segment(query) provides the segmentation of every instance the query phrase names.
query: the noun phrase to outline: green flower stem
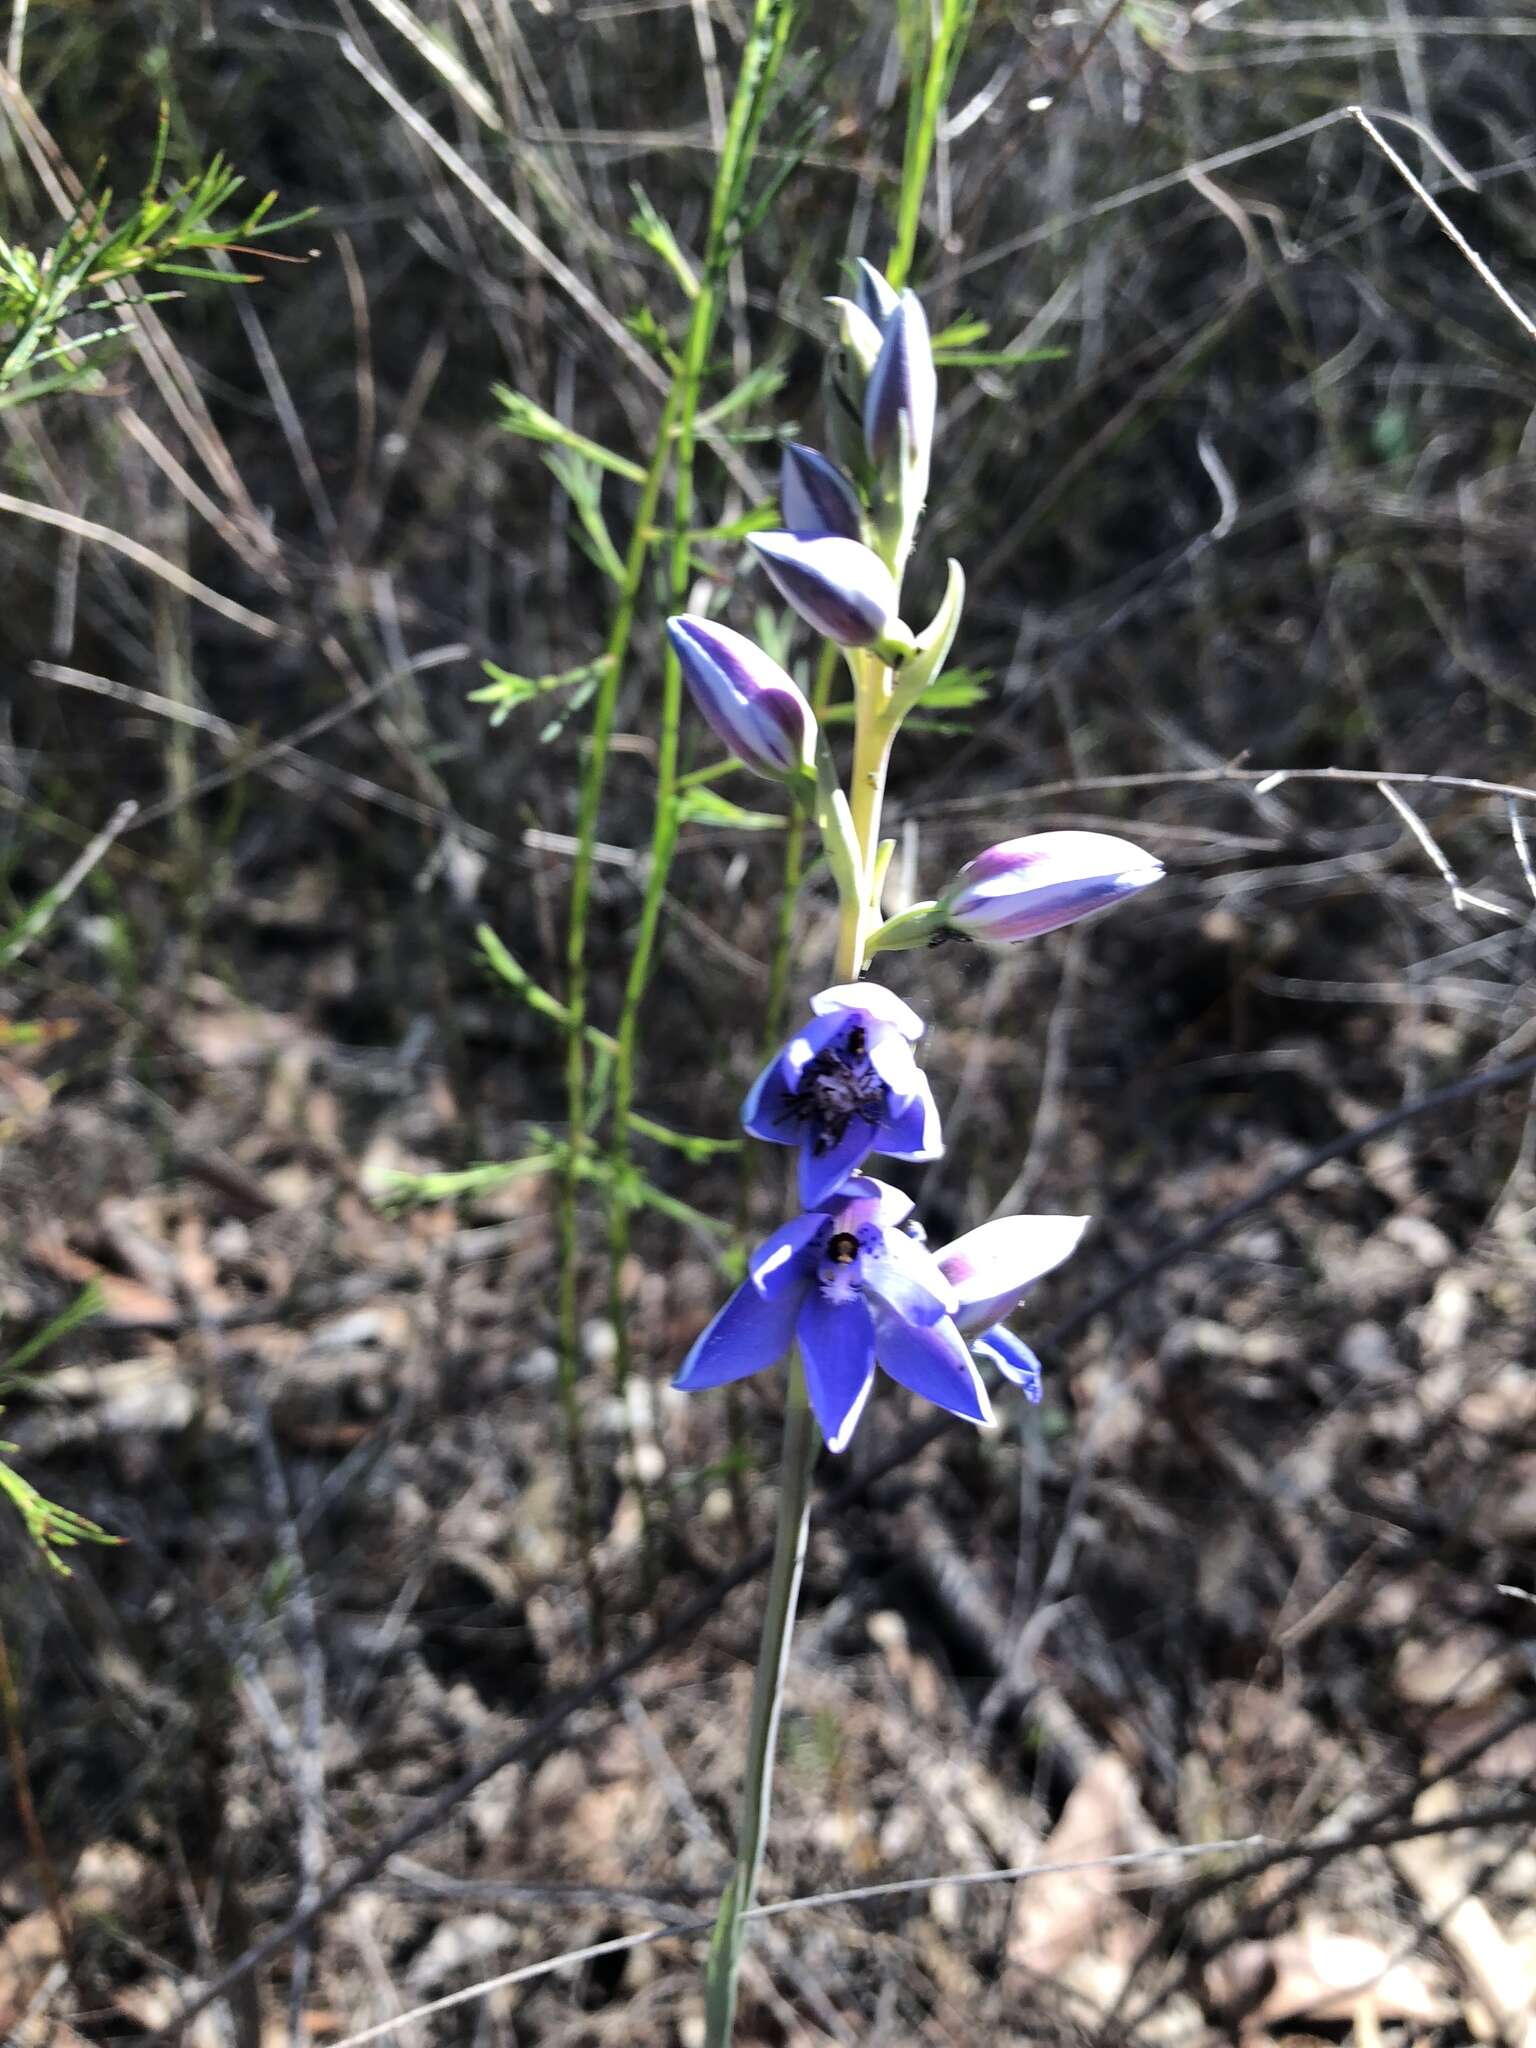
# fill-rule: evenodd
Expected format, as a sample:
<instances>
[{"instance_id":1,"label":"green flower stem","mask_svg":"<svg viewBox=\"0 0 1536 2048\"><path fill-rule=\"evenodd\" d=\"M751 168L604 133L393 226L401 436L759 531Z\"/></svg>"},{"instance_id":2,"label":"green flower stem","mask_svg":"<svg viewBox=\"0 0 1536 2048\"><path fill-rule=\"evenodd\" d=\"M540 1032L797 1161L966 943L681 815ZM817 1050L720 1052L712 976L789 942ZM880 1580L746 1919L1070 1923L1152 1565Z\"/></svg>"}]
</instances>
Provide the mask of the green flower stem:
<instances>
[{"instance_id":1,"label":"green flower stem","mask_svg":"<svg viewBox=\"0 0 1536 2048\"><path fill-rule=\"evenodd\" d=\"M558 1368L566 1454L573 1493L573 1541L584 1560L594 1639L602 1639L601 1601L594 1565L591 1495L577 1387L580 1369L578 1203L588 1137L587 990L586 941L598 819L620 683L651 551L651 531L668 464L682 395L680 381L675 381L665 400L654 451L636 509L617 608L609 634L581 786L567 935L566 1084L569 1142L557 1216L560 1267Z\"/></svg>"},{"instance_id":2,"label":"green flower stem","mask_svg":"<svg viewBox=\"0 0 1536 2048\"><path fill-rule=\"evenodd\" d=\"M744 1916L753 1907L766 1844L779 1720L810 1523L810 1480L821 1438L808 1404L803 1368L797 1352L792 1360L788 1388L776 1539L754 1687L736 1867L724 1893L711 1940L706 1971L706 2048L729 2048L732 2039L740 1969L748 1926Z\"/></svg>"}]
</instances>

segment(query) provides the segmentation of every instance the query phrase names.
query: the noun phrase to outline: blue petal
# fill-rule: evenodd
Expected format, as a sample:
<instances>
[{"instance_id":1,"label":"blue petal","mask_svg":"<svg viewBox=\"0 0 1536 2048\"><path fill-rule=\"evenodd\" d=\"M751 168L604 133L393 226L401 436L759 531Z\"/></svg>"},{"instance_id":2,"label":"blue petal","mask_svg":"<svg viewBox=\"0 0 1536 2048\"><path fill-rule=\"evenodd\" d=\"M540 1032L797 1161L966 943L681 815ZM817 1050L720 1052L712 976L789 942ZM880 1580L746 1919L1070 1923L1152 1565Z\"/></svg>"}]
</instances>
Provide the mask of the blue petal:
<instances>
[{"instance_id":1,"label":"blue petal","mask_svg":"<svg viewBox=\"0 0 1536 2048\"><path fill-rule=\"evenodd\" d=\"M814 1272L815 1260L807 1255L807 1248L828 1227L824 1213L816 1213L791 1219L762 1242L751 1255L748 1265L752 1283L763 1298L772 1299L787 1286L808 1284Z\"/></svg>"},{"instance_id":2,"label":"blue petal","mask_svg":"<svg viewBox=\"0 0 1536 2048\"><path fill-rule=\"evenodd\" d=\"M798 1132L787 1107L807 1064L845 1029L846 1018L815 1016L793 1036L755 1080L742 1106L741 1120L748 1133L767 1142L789 1144L797 1141Z\"/></svg>"},{"instance_id":3,"label":"blue petal","mask_svg":"<svg viewBox=\"0 0 1536 2048\"><path fill-rule=\"evenodd\" d=\"M913 1043L921 1036L925 1027L918 1014L892 991L880 984L868 981L834 986L811 997L810 1008L819 1016L837 1010L856 1011L877 1022L890 1025Z\"/></svg>"},{"instance_id":4,"label":"blue petal","mask_svg":"<svg viewBox=\"0 0 1536 2048\"><path fill-rule=\"evenodd\" d=\"M921 1084L921 1075L908 1040L901 1032L884 1022L876 1021L867 1029L867 1057L871 1068L887 1088L893 1107L905 1107L915 1096Z\"/></svg>"},{"instance_id":5,"label":"blue petal","mask_svg":"<svg viewBox=\"0 0 1536 2048\"><path fill-rule=\"evenodd\" d=\"M942 1408L988 1428L994 1423L986 1388L953 1321L946 1317L926 1328L908 1324L876 1300L873 1307L877 1320L876 1349L880 1366L890 1377Z\"/></svg>"},{"instance_id":6,"label":"blue petal","mask_svg":"<svg viewBox=\"0 0 1536 2048\"><path fill-rule=\"evenodd\" d=\"M862 537L861 511L855 491L839 469L818 452L801 444L791 443L784 450L781 466L780 500L785 527L799 538L830 532L857 540Z\"/></svg>"},{"instance_id":7,"label":"blue petal","mask_svg":"<svg viewBox=\"0 0 1536 2048\"><path fill-rule=\"evenodd\" d=\"M850 1440L874 1380L874 1330L868 1310L861 1301L830 1304L813 1287L800 1309L796 1332L801 1347L810 1402L829 1449L840 1452Z\"/></svg>"},{"instance_id":8,"label":"blue petal","mask_svg":"<svg viewBox=\"0 0 1536 2048\"><path fill-rule=\"evenodd\" d=\"M960 1304L957 1321L964 1332L984 1330L1014 1310L1030 1285L1064 1261L1075 1249L1091 1219L1087 1217L1030 1215L995 1218L950 1244L937 1254L939 1262L955 1288Z\"/></svg>"},{"instance_id":9,"label":"blue petal","mask_svg":"<svg viewBox=\"0 0 1536 2048\"><path fill-rule=\"evenodd\" d=\"M879 1127L859 1116L851 1118L842 1137L826 1151L818 1153L814 1148L813 1131L807 1128L799 1156L799 1184L801 1200L808 1208L822 1204L852 1175L878 1142Z\"/></svg>"},{"instance_id":10,"label":"blue petal","mask_svg":"<svg viewBox=\"0 0 1536 2048\"><path fill-rule=\"evenodd\" d=\"M682 1391L695 1391L737 1380L773 1364L787 1353L794 1339L796 1314L800 1303L800 1290L788 1287L765 1297L750 1280L735 1291L695 1343L671 1384Z\"/></svg>"},{"instance_id":11,"label":"blue petal","mask_svg":"<svg viewBox=\"0 0 1536 2048\"><path fill-rule=\"evenodd\" d=\"M902 1322L929 1327L954 1314L956 1295L927 1248L896 1230L883 1232L879 1250L863 1254L862 1269L865 1287Z\"/></svg>"},{"instance_id":12,"label":"blue petal","mask_svg":"<svg viewBox=\"0 0 1536 2048\"><path fill-rule=\"evenodd\" d=\"M927 1077L918 1073L918 1089L912 1100L884 1125L878 1149L888 1156L912 1160L934 1159L943 1155L943 1145L938 1114Z\"/></svg>"},{"instance_id":13,"label":"blue petal","mask_svg":"<svg viewBox=\"0 0 1536 2048\"><path fill-rule=\"evenodd\" d=\"M1006 1326L999 1324L990 1328L979 1338L972 1340L973 1353L989 1360L1007 1379L1021 1388L1029 1401L1037 1404L1041 1401L1043 1368L1036 1354Z\"/></svg>"},{"instance_id":14,"label":"blue petal","mask_svg":"<svg viewBox=\"0 0 1536 2048\"><path fill-rule=\"evenodd\" d=\"M916 1206L913 1199L902 1191L870 1175L859 1173L851 1178L829 1198L816 1205L822 1212L843 1216L838 1227L855 1230L868 1226L877 1226L884 1230L893 1230L907 1221Z\"/></svg>"}]
</instances>

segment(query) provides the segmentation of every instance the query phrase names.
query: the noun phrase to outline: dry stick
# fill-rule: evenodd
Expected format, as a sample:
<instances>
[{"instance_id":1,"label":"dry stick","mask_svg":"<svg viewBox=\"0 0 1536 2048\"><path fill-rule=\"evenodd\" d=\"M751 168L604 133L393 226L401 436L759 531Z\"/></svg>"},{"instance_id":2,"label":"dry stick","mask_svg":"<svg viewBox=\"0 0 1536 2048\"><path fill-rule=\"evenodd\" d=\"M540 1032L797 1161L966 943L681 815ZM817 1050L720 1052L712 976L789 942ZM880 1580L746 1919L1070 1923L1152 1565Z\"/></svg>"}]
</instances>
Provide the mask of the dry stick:
<instances>
[{"instance_id":1,"label":"dry stick","mask_svg":"<svg viewBox=\"0 0 1536 2048\"><path fill-rule=\"evenodd\" d=\"M1412 1783L1391 1794L1361 1820L1335 1837L1295 1845L1288 1851L1264 1848L1239 1869L1202 1878L1179 1907L1184 1916L1231 1884L1253 1880L1282 1862L1300 1861L1303 1867L1268 1899L1230 1923L1216 1942L1191 1945L1174 1980L1146 1998L1134 2016L1120 2020L1133 1986L1162 1942L1162 1930L1155 1931L1137 1955L1105 2021L1106 2032L1120 2024L1122 2035L1130 2035L1201 1967L1233 1942L1263 1930L1275 1914L1302 1894L1319 1868L1347 1852L1452 1831L1435 1820L1397 1822L1399 1816L1411 1816L1413 1805L1429 1786L1455 1778L1536 1717L1536 1710L1524 1703L1440 1764L1425 1780ZM1536 1814L1536 1804L1528 1796L1443 1818L1457 1825L1486 1826L1503 1819L1518 1821Z\"/></svg>"},{"instance_id":2,"label":"dry stick","mask_svg":"<svg viewBox=\"0 0 1536 2048\"><path fill-rule=\"evenodd\" d=\"M371 61L351 36L344 33L335 37L341 55L365 80L409 130L475 198L514 245L565 292L646 383L664 391L668 380L651 356L575 273L523 222L464 157L447 142Z\"/></svg>"},{"instance_id":3,"label":"dry stick","mask_svg":"<svg viewBox=\"0 0 1536 2048\"><path fill-rule=\"evenodd\" d=\"M3 1627L0 1627L0 1711L4 1720L6 1749L11 1769L15 1802L28 1849L59 1937L62 1956L67 1962L72 1950L72 1929L55 1868L44 1838L33 1799L21 1721L20 1702Z\"/></svg>"},{"instance_id":4,"label":"dry stick","mask_svg":"<svg viewBox=\"0 0 1536 2048\"><path fill-rule=\"evenodd\" d=\"M1450 861L1416 813L1387 781L1378 778L1377 786L1381 794L1405 822L1447 886L1453 907L1458 910L1471 906L1502 916L1513 915L1508 910L1463 888Z\"/></svg>"},{"instance_id":5,"label":"dry stick","mask_svg":"<svg viewBox=\"0 0 1536 2048\"><path fill-rule=\"evenodd\" d=\"M1139 182L1084 207L1052 217L951 267L932 280L935 292L949 290L966 279L1037 244L1051 242L1069 228L1087 224L1147 198L1153 197L1189 182L1193 174L1210 174L1241 164L1270 151L1307 138L1353 117L1355 108L1338 107L1251 143L1238 145ZM1380 118L1391 120L1410 130L1462 186L1475 190L1475 182L1438 139L1405 114L1380 109Z\"/></svg>"},{"instance_id":6,"label":"dry stick","mask_svg":"<svg viewBox=\"0 0 1536 2048\"><path fill-rule=\"evenodd\" d=\"M36 678L78 689L196 728L232 746L258 749L239 758L230 774L260 773L284 788L292 787L287 777L294 773L322 792L341 794L392 812L434 831L452 832L487 855L511 858L512 848L490 832L466 822L445 805L431 804L307 753L289 740L264 743L250 732L213 713L116 680L55 662L33 661L27 671ZM333 724L344 712L362 708L363 699L350 699L343 713L327 714ZM536 849L537 842L531 828L522 837L522 845ZM193 796L210 792L206 782L190 792ZM168 799L179 804L187 798Z\"/></svg>"},{"instance_id":7,"label":"dry stick","mask_svg":"<svg viewBox=\"0 0 1536 2048\"><path fill-rule=\"evenodd\" d=\"M64 874L21 918L9 931L0 933L0 969L8 968L47 926L58 909L78 888L84 879L105 855L113 843L136 820L139 808L135 800L128 799L119 804L108 821L90 840Z\"/></svg>"},{"instance_id":8,"label":"dry stick","mask_svg":"<svg viewBox=\"0 0 1536 2048\"><path fill-rule=\"evenodd\" d=\"M93 540L117 551L180 591L266 639L290 638L286 629L199 581L162 555L114 529L77 515L7 494L0 494L0 510L62 529L81 538Z\"/></svg>"},{"instance_id":9,"label":"dry stick","mask_svg":"<svg viewBox=\"0 0 1536 2048\"><path fill-rule=\"evenodd\" d=\"M1512 797L1505 797L1505 804L1512 837L1523 875L1534 900L1536 900L1536 873L1522 820Z\"/></svg>"},{"instance_id":10,"label":"dry stick","mask_svg":"<svg viewBox=\"0 0 1536 2048\"><path fill-rule=\"evenodd\" d=\"M983 1872L947 1873L789 1899L751 1908L744 1918L757 1922L832 1905L860 1902L952 1884L958 1886L1025 1881L1033 1877L1132 1867L1152 1860L1191 1858L1249 1847L1262 1836L1206 1844L1178 1845L1099 1858L1037 1864ZM650 1946L667 1939L692 1937L708 1931L709 1922L693 1921L614 1938L521 1967L461 1989L344 2038L334 2048L360 2048L404 2026L489 1996L492 1992L606 1955Z\"/></svg>"},{"instance_id":11,"label":"dry stick","mask_svg":"<svg viewBox=\"0 0 1536 2048\"><path fill-rule=\"evenodd\" d=\"M1536 321L1515 299L1440 206L1432 195L1388 141L1363 107L1351 104L1345 111L1356 120L1429 212L1485 285L1514 318L1532 340L1536 342ZM1462 173L1459 181L1475 188L1475 182ZM1408 123L1421 138L1424 132L1416 123Z\"/></svg>"},{"instance_id":12,"label":"dry stick","mask_svg":"<svg viewBox=\"0 0 1536 2048\"><path fill-rule=\"evenodd\" d=\"M157 2039L175 2038L192 2018L222 1996L358 1887L377 1877L396 1854L433 1834L480 1785L506 1768L529 1765L542 1757L571 1715L603 1698L618 1683L656 1656L686 1639L737 1588L753 1579L771 1559L773 1545L765 1543L748 1553L646 1637L554 1703L532 1726L468 1770L331 1884L319 1898L260 1941L184 2007ZM1536 1054L1458 1081L1414 1099L1319 1148L1250 1196L1228 1207L1199 1228L1152 1253L1055 1326L1042 1341L1043 1349L1055 1348L1097 1316L1182 1257L1201 1250L1333 1159L1344 1157L1403 1124L1536 1073ZM819 1504L825 1515L843 1510L946 1433L946 1419L918 1426Z\"/></svg>"},{"instance_id":13,"label":"dry stick","mask_svg":"<svg viewBox=\"0 0 1536 2048\"><path fill-rule=\"evenodd\" d=\"M462 643L451 643L414 657L406 669L393 669L361 693L314 717L282 738L257 743L249 754L226 768L209 773L181 797L166 799L141 813L136 821L135 830L159 821L186 803L195 801L264 766L267 762L289 759L306 742L351 717L397 686L406 673L417 674L464 659L470 650ZM462 835L474 842L477 828L459 826Z\"/></svg>"},{"instance_id":14,"label":"dry stick","mask_svg":"<svg viewBox=\"0 0 1536 2048\"><path fill-rule=\"evenodd\" d=\"M948 1872L793 1898L754 1907L747 1917L758 1922L841 1904L853 1904L931 1890L938 1885L961 1887L1024 1882L1036 1877L1137 1868L1158 1861L1200 1859L1260 1846L1269 1865L1357 1848L1392 1846L1400 1842L1469 1829L1518 1824L1536 1816L1536 1798L1494 1802L1440 1818L1393 1829L1357 1829L1335 1843L1272 1845L1260 1836L1175 1845L1108 1856L1019 1866L996 1870ZM489 1996L492 1992L609 1954L626 1952L670 1939L692 1937L707 1931L708 1922L695 1921L613 1938L528 1965L462 1989L345 2038L334 2048L360 2048L405 2026Z\"/></svg>"},{"instance_id":15,"label":"dry stick","mask_svg":"<svg viewBox=\"0 0 1536 2048\"><path fill-rule=\"evenodd\" d=\"M1436 773L1345 769L1339 767L1248 769L1236 762L1219 767L1065 779L907 807L903 815L919 819L990 811L1025 800L1041 800L1061 796L1162 787L1230 784L1251 787L1256 796L1265 795L1291 781L1405 787L1450 789L1536 803L1536 787L1477 778Z\"/></svg>"}]
</instances>

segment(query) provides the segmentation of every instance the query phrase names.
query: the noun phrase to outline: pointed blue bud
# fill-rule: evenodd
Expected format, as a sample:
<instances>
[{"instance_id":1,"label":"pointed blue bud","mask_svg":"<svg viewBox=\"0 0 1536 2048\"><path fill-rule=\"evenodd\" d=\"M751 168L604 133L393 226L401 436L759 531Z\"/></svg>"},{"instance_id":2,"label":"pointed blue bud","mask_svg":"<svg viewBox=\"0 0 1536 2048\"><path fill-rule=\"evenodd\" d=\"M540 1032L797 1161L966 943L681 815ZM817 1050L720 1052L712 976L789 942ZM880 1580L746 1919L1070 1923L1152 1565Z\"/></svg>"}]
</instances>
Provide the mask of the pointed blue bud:
<instances>
[{"instance_id":1,"label":"pointed blue bud","mask_svg":"<svg viewBox=\"0 0 1536 2048\"><path fill-rule=\"evenodd\" d=\"M787 532L750 535L750 544L783 597L817 632L846 647L865 647L892 637L908 637L897 616L898 594L892 574L878 556L858 542L839 535L824 535L803 539Z\"/></svg>"},{"instance_id":2,"label":"pointed blue bud","mask_svg":"<svg viewBox=\"0 0 1536 2048\"><path fill-rule=\"evenodd\" d=\"M888 557L899 566L909 553L927 493L937 398L937 383L927 322L918 299L906 291L883 327L880 353L865 383L862 408L862 426L872 483L870 491L874 527Z\"/></svg>"},{"instance_id":3,"label":"pointed blue bud","mask_svg":"<svg viewBox=\"0 0 1536 2048\"><path fill-rule=\"evenodd\" d=\"M697 615L680 615L667 620L667 631L694 703L719 740L736 759L757 774L788 782L812 773L817 739L816 720L809 704L794 680L746 636Z\"/></svg>"},{"instance_id":4,"label":"pointed blue bud","mask_svg":"<svg viewBox=\"0 0 1536 2048\"><path fill-rule=\"evenodd\" d=\"M1102 833L1063 830L1025 836L992 847L962 869L937 902L946 926L976 941L1003 943L1032 938L1106 910L1162 879L1165 870L1157 858L1123 839Z\"/></svg>"},{"instance_id":5,"label":"pointed blue bud","mask_svg":"<svg viewBox=\"0 0 1536 2048\"><path fill-rule=\"evenodd\" d=\"M883 470L894 456L910 468L920 468L926 483L936 415L937 385L927 319L915 294L906 291L882 329L881 351L867 382L864 399L864 431L871 461ZM905 425L905 450L901 445Z\"/></svg>"},{"instance_id":6,"label":"pointed blue bud","mask_svg":"<svg viewBox=\"0 0 1536 2048\"><path fill-rule=\"evenodd\" d=\"M879 270L865 259L859 258L857 264L857 273L853 294L854 302L878 328L882 328L899 303L900 295Z\"/></svg>"},{"instance_id":7,"label":"pointed blue bud","mask_svg":"<svg viewBox=\"0 0 1536 2048\"><path fill-rule=\"evenodd\" d=\"M855 491L839 469L819 453L800 444L788 444L782 456L780 495L785 526L799 539L821 534L836 534L855 541L862 538L862 513Z\"/></svg>"}]
</instances>

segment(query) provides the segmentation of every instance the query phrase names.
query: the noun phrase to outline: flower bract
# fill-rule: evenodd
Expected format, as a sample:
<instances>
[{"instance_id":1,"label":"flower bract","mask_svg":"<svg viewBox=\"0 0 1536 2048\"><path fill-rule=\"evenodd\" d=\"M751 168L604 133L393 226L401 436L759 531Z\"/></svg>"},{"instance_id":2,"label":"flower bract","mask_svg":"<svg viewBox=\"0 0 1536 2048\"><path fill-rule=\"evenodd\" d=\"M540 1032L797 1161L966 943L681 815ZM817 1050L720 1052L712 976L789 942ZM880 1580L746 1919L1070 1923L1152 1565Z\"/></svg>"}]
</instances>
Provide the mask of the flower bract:
<instances>
[{"instance_id":1,"label":"flower bract","mask_svg":"<svg viewBox=\"0 0 1536 2048\"><path fill-rule=\"evenodd\" d=\"M974 940L1002 943L1035 937L1112 907L1163 878L1162 862L1125 839L1101 833L1064 830L1031 835L996 844L963 868L937 902L947 926Z\"/></svg>"},{"instance_id":2,"label":"flower bract","mask_svg":"<svg viewBox=\"0 0 1536 2048\"><path fill-rule=\"evenodd\" d=\"M829 1448L840 1452L848 1443L873 1385L876 1367L912 1391L964 1419L989 1427L993 1417L984 1384L953 1318L956 1296L930 1252L899 1228L913 1208L909 1198L875 1180L857 1175L825 1200L773 1233L752 1255L747 1276L697 1340L672 1384L689 1392L740 1379L774 1364L799 1344L809 1400Z\"/></svg>"},{"instance_id":3,"label":"flower bract","mask_svg":"<svg viewBox=\"0 0 1536 2048\"><path fill-rule=\"evenodd\" d=\"M667 620L667 630L695 705L725 747L746 767L771 779L788 780L808 771L814 759L817 728L812 708L794 680L746 636L697 615L680 615Z\"/></svg>"},{"instance_id":4,"label":"flower bract","mask_svg":"<svg viewBox=\"0 0 1536 2048\"><path fill-rule=\"evenodd\" d=\"M742 1119L748 1133L770 1142L799 1146L799 1197L808 1208L824 1200L873 1152L909 1160L932 1159L943 1151L937 1112L928 1080L917 1065L912 1049L924 1026L907 1004L875 983L827 989L812 999L812 1016L757 1078L743 1106Z\"/></svg>"}]
</instances>

